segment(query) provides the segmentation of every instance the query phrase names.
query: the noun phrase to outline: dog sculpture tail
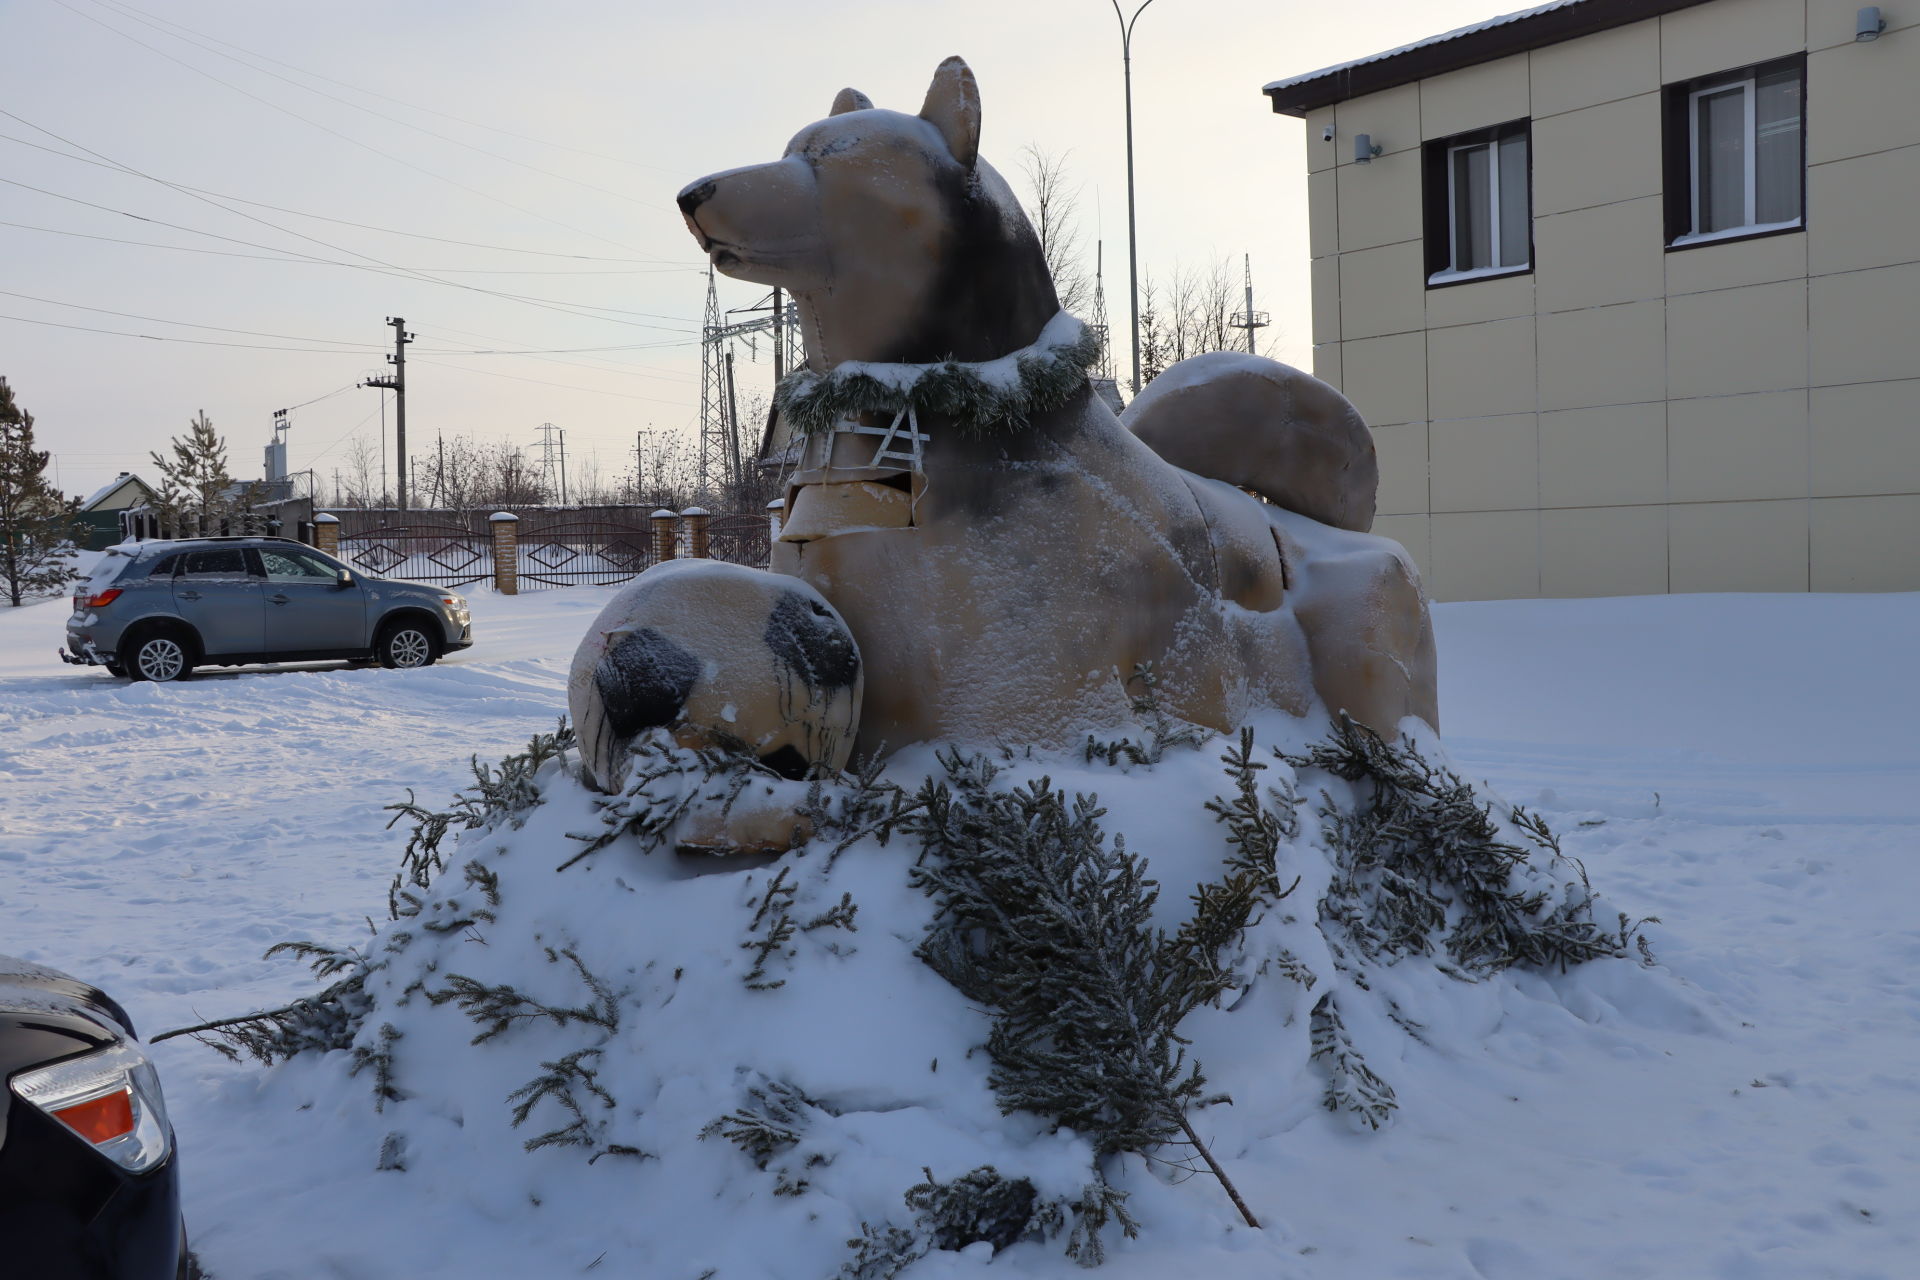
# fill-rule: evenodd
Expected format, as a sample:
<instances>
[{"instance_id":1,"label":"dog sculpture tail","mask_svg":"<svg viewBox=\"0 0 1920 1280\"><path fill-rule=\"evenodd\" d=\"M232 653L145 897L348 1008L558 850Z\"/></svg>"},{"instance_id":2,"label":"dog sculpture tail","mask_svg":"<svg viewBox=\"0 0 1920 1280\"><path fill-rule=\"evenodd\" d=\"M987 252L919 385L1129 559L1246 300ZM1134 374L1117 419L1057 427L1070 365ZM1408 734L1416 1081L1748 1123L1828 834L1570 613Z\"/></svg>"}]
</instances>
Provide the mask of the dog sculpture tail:
<instances>
[{"instance_id":1,"label":"dog sculpture tail","mask_svg":"<svg viewBox=\"0 0 1920 1280\"><path fill-rule=\"evenodd\" d=\"M1370 431L1354 406L1334 387L1284 363L1244 353L1213 352L1178 362L1154 379L1121 414L1121 423L1165 460L1182 469L1244 488L1287 510L1342 529L1368 532L1377 506L1378 466Z\"/></svg>"}]
</instances>

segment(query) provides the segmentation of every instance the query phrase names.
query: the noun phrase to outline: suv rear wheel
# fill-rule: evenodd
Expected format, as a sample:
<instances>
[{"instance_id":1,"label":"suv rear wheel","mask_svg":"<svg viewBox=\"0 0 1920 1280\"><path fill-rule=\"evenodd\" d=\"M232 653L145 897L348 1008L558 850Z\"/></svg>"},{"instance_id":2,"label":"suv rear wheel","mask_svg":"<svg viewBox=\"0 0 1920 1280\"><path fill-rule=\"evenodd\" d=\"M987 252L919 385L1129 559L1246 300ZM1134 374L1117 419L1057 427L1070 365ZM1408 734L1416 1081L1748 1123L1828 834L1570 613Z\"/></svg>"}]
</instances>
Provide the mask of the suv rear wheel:
<instances>
[{"instance_id":1,"label":"suv rear wheel","mask_svg":"<svg viewBox=\"0 0 1920 1280\"><path fill-rule=\"evenodd\" d=\"M432 663L437 655L434 640L424 624L408 620L404 620L386 625L375 647L375 656L382 666L391 669L405 669L423 667Z\"/></svg>"},{"instance_id":2,"label":"suv rear wheel","mask_svg":"<svg viewBox=\"0 0 1920 1280\"><path fill-rule=\"evenodd\" d=\"M153 629L138 635L126 646L123 668L132 679L170 682L182 679L191 672L193 665L191 654L184 639L171 629Z\"/></svg>"}]
</instances>

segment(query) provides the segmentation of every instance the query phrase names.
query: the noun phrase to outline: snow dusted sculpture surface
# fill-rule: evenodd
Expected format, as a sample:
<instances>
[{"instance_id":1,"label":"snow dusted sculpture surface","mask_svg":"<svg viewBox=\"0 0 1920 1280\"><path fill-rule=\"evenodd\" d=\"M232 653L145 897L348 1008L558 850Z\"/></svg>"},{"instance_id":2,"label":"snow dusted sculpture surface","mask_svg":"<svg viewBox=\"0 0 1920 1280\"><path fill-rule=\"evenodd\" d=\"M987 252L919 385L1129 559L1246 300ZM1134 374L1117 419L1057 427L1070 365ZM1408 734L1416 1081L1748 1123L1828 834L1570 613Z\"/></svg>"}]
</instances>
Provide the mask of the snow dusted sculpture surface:
<instances>
[{"instance_id":1,"label":"snow dusted sculpture surface","mask_svg":"<svg viewBox=\"0 0 1920 1280\"><path fill-rule=\"evenodd\" d=\"M808 365L781 385L776 443L789 459L788 518L771 567L813 586L844 615L866 661L866 693L855 745L864 753L932 739L1062 746L1129 718L1135 666L1152 664L1162 709L1197 724L1230 731L1258 707L1346 713L1392 738L1406 716L1437 724L1432 628L1414 567L1398 544L1369 535L1377 475L1368 431L1338 391L1296 370L1245 356L1207 356L1175 367L1138 399L1124 426L1092 392L1084 370L1098 357L1098 337L1060 310L1039 243L1005 182L978 154L982 113L973 74L957 57L940 65L919 115L876 109L863 94L843 90L829 117L801 130L778 161L714 174L679 194L687 224L723 274L793 292L807 339Z\"/></svg>"},{"instance_id":2,"label":"snow dusted sculpture surface","mask_svg":"<svg viewBox=\"0 0 1920 1280\"><path fill-rule=\"evenodd\" d=\"M666 727L684 747L737 746L791 779L845 767L860 714L863 684L860 651L842 619L812 587L801 581L715 560L681 560L656 566L615 596L599 614L576 651L569 677L569 703L586 769L600 789L617 792L624 781L632 738L649 728Z\"/></svg>"}]
</instances>

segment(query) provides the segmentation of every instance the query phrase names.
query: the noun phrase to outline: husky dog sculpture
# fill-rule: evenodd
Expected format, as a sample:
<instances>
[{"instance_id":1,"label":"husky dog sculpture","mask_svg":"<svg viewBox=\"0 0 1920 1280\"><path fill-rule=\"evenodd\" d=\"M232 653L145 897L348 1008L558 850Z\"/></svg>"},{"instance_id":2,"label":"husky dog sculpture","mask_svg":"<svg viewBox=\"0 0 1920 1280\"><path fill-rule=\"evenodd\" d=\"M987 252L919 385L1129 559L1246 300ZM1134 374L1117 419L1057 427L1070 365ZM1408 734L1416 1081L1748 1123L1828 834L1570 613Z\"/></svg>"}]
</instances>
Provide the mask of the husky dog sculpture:
<instances>
[{"instance_id":1,"label":"husky dog sculpture","mask_svg":"<svg viewBox=\"0 0 1920 1280\"><path fill-rule=\"evenodd\" d=\"M689 227L722 274L793 292L803 328L808 364L780 387L775 447L790 455L787 518L771 567L813 585L846 620L864 661L865 692L855 748L863 754L928 740L1007 741L1060 746L1130 718L1129 679L1150 663L1162 710L1203 726L1230 731L1257 708L1346 713L1391 738L1407 716L1437 725L1434 652L1427 605L1412 564L1397 543L1369 535L1376 475L1372 444L1360 417L1335 389L1287 366L1246 356L1208 356L1172 368L1131 405L1124 426L1091 390L1084 370L1098 357L1098 337L1060 310L1039 243L1006 182L979 156L980 100L970 68L956 57L940 65L918 116L876 108L856 90L841 91L829 116L796 134L780 160L716 174L687 186L677 200Z\"/></svg>"}]
</instances>

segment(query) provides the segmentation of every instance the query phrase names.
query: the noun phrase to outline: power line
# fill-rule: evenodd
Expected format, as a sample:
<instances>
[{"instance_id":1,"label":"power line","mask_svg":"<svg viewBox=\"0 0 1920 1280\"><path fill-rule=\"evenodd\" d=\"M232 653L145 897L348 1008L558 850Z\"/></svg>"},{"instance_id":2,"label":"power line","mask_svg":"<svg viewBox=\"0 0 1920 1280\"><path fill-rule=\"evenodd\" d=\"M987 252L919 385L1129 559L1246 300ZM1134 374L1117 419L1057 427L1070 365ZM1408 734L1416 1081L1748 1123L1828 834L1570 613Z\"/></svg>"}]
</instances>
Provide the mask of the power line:
<instances>
[{"instance_id":1,"label":"power line","mask_svg":"<svg viewBox=\"0 0 1920 1280\"><path fill-rule=\"evenodd\" d=\"M355 352L365 352L369 346L363 341L326 339L304 335L291 335L189 322L73 303L0 289L1 296L146 322L232 334L336 346ZM552 354L575 354L608 351L645 350L663 347L692 345L688 343L646 343L595 347L552 349ZM454 356L530 355L549 354L547 350L469 349L430 349L427 354ZM41 323L27 319L26 323ZM146 337L153 335L128 335Z\"/></svg>"},{"instance_id":2,"label":"power line","mask_svg":"<svg viewBox=\"0 0 1920 1280\"><path fill-rule=\"evenodd\" d=\"M311 71L205 33L183 24L149 13L121 0L116 0L110 7L131 16L142 14L166 25L201 37L212 42L309 77L409 109L500 135L610 162L672 175L675 170L559 143L485 124L432 108L422 106Z\"/></svg>"},{"instance_id":3,"label":"power line","mask_svg":"<svg viewBox=\"0 0 1920 1280\"><path fill-rule=\"evenodd\" d=\"M684 407L684 401L636 395L532 378L489 370L467 369L430 360L416 359L416 363L454 370L459 372L506 379L559 388L571 391Z\"/></svg>"},{"instance_id":4,"label":"power line","mask_svg":"<svg viewBox=\"0 0 1920 1280\"><path fill-rule=\"evenodd\" d=\"M0 314L0 319L38 326L155 341L228 348L339 355L361 354L368 355L382 354L381 350L371 348L361 351L338 348L310 347L293 347L231 342L139 333L63 323L4 314Z\"/></svg>"},{"instance_id":5,"label":"power line","mask_svg":"<svg viewBox=\"0 0 1920 1280\"><path fill-rule=\"evenodd\" d=\"M632 196L532 165L373 109L299 82L271 70L253 65L241 59L189 37L177 34L138 14L113 5L101 4L119 16L127 17L167 36L309 93L451 144L552 179L570 184L659 212L672 212L666 206ZM118 34L127 35L109 24L99 23ZM73 9L63 0L54 0L63 7Z\"/></svg>"},{"instance_id":6,"label":"power line","mask_svg":"<svg viewBox=\"0 0 1920 1280\"><path fill-rule=\"evenodd\" d=\"M302 265L324 265L360 268L362 264L347 263L307 256L293 256L283 253L246 253L115 237L1 220L0 226L68 237L211 256ZM660 267L621 269L496 269L436 267L432 270L450 274L527 275L542 276L592 276L696 273L697 269L690 267Z\"/></svg>"},{"instance_id":7,"label":"power line","mask_svg":"<svg viewBox=\"0 0 1920 1280\"><path fill-rule=\"evenodd\" d=\"M673 259L611 257L522 248L467 241L423 233L399 230L275 205L230 194L169 182L165 184L181 191L247 205L272 211L380 233L494 251L586 261L644 264L673 264ZM10 135L0 134L0 140L8 141L74 162L121 172L129 172L126 167L116 163L75 155ZM49 132L17 116L12 117L42 132ZM693 270L679 265L676 269Z\"/></svg>"},{"instance_id":8,"label":"power line","mask_svg":"<svg viewBox=\"0 0 1920 1280\"><path fill-rule=\"evenodd\" d=\"M399 157L242 88L153 46L61 0L52 0L55 4L159 56L232 91L328 134L404 167L488 201L592 239L633 251L633 246L597 234L512 203L481 189L472 187Z\"/></svg>"},{"instance_id":9,"label":"power line","mask_svg":"<svg viewBox=\"0 0 1920 1280\"><path fill-rule=\"evenodd\" d=\"M323 247L364 259L365 263L346 263L304 254L296 255L313 262L358 269L478 293L589 319L669 332L692 332L665 326L617 318L611 315L591 315L581 307L596 311L620 311L620 309L543 299L440 278L417 269L398 266L348 248L297 232L225 205L166 180L114 162L113 166L132 175L190 195L223 211ZM253 248L270 249L275 248L114 208L0 176L0 182L73 203L179 231ZM2 108L0 113L59 139L60 137ZM622 312L627 315L644 316L652 313ZM659 319L680 319L660 315Z\"/></svg>"},{"instance_id":10,"label":"power line","mask_svg":"<svg viewBox=\"0 0 1920 1280\"><path fill-rule=\"evenodd\" d=\"M55 306L147 322L225 333L354 348L366 348L366 343L231 328L172 320L71 303L4 290L0 290L0 295Z\"/></svg>"}]
</instances>

